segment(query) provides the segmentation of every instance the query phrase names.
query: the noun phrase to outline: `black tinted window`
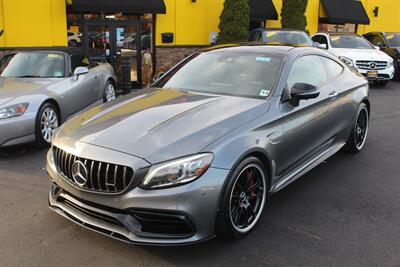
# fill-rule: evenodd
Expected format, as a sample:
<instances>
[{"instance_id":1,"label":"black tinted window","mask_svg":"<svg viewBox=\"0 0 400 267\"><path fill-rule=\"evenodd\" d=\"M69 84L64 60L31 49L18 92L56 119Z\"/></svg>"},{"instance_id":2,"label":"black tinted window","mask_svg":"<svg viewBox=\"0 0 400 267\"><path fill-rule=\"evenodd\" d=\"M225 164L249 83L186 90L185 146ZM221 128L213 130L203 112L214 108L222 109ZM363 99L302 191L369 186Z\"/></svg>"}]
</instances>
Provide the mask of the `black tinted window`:
<instances>
[{"instance_id":1,"label":"black tinted window","mask_svg":"<svg viewBox=\"0 0 400 267\"><path fill-rule=\"evenodd\" d=\"M292 88L294 84L299 83L305 83L317 86L328 80L328 78L325 69L319 56L312 55L308 56L304 56L298 59L294 62L290 71L287 83L287 88Z\"/></svg>"},{"instance_id":2,"label":"black tinted window","mask_svg":"<svg viewBox=\"0 0 400 267\"><path fill-rule=\"evenodd\" d=\"M75 55L71 56L71 71L74 72L77 67L89 67L90 63L89 59L86 56L82 55Z\"/></svg>"}]
</instances>

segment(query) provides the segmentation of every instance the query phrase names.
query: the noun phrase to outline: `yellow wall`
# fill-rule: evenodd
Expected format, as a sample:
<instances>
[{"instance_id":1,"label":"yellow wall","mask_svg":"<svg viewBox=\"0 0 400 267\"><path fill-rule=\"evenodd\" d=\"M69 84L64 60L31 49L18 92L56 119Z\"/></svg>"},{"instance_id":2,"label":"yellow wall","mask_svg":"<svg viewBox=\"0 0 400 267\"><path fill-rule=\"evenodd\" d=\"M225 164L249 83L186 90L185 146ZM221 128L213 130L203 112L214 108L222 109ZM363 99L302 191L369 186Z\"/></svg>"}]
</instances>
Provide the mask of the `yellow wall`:
<instances>
[{"instance_id":1,"label":"yellow wall","mask_svg":"<svg viewBox=\"0 0 400 267\"><path fill-rule=\"evenodd\" d=\"M196 4L188 0L164 0L167 7L167 14L157 16L157 34L156 45L209 45L209 37L211 32L218 32L219 17L223 7L223 0L197 0ZM363 3L371 20L371 25L359 25L358 33L362 34L371 31L400 31L400 19L397 17L400 10L400 0L362 0ZM320 0L309 0L306 12L307 20L307 29L312 35L318 31L318 25L319 15L325 16L325 12L320 4ZM279 15L279 20L267 20L267 27L281 27L280 16L282 4L282 0L273 0L274 4ZM161 41L161 32L174 32L174 43L170 44L163 44ZM380 6L379 15L376 19L373 14L373 10L375 6Z\"/></svg>"},{"instance_id":2,"label":"yellow wall","mask_svg":"<svg viewBox=\"0 0 400 267\"><path fill-rule=\"evenodd\" d=\"M194 3L188 0L164 0L167 10L166 14L160 15L157 16L157 37L156 41L157 45L204 45L209 44L209 37L211 32L218 32L219 17L223 6L223 0L199 0ZM174 32L174 43L170 44L163 44L161 41L161 33L166 32Z\"/></svg>"},{"instance_id":3,"label":"yellow wall","mask_svg":"<svg viewBox=\"0 0 400 267\"><path fill-rule=\"evenodd\" d=\"M363 0L364 6L366 9L368 14L371 21L371 25L359 25L359 33L365 33L373 31L400 32L400 17L399 19L400 11L400 0ZM374 17L373 11L375 7L379 7L379 13L378 17Z\"/></svg>"},{"instance_id":4,"label":"yellow wall","mask_svg":"<svg viewBox=\"0 0 400 267\"><path fill-rule=\"evenodd\" d=\"M0 0L0 27L5 29L4 35L0 39L0 46L3 47L42 46L48 46L67 45L67 40L66 9L65 0Z\"/></svg>"}]
</instances>

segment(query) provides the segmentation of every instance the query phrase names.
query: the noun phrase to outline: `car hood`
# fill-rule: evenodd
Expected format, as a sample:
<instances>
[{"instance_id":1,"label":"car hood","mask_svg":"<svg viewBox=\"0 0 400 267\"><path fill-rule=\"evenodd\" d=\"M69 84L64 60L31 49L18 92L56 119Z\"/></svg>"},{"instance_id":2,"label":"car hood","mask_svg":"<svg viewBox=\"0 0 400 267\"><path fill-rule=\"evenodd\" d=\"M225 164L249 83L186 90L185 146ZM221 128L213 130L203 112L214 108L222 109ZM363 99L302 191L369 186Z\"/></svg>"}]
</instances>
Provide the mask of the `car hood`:
<instances>
[{"instance_id":1,"label":"car hood","mask_svg":"<svg viewBox=\"0 0 400 267\"><path fill-rule=\"evenodd\" d=\"M220 96L187 92L165 89L147 89L120 98L114 102L98 106L76 116L62 126L55 139L54 145L63 145L63 140L68 143L77 141L107 148L126 153L142 158L151 163L155 163L200 152L204 147L233 130L245 124L266 112L269 106L265 100L226 96Z\"/></svg>"},{"instance_id":2,"label":"car hood","mask_svg":"<svg viewBox=\"0 0 400 267\"><path fill-rule=\"evenodd\" d=\"M46 88L50 85L58 81L59 79L45 78L47 79L29 78L10 78L0 77L0 106L2 106L13 99L37 93L40 89Z\"/></svg>"},{"instance_id":3,"label":"car hood","mask_svg":"<svg viewBox=\"0 0 400 267\"><path fill-rule=\"evenodd\" d=\"M353 61L362 60L385 61L389 61L390 57L383 52L379 50L371 49L351 49L337 48L333 48L331 52L337 56L343 56L353 60Z\"/></svg>"}]
</instances>

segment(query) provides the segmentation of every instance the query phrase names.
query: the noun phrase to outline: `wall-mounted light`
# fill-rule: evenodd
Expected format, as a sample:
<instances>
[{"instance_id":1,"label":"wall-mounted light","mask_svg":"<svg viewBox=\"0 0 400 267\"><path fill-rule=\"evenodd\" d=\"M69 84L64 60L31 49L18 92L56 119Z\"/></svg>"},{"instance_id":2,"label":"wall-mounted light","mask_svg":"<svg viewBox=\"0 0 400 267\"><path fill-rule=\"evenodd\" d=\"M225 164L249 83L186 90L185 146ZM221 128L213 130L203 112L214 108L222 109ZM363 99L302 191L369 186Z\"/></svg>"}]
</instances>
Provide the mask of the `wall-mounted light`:
<instances>
[{"instance_id":1,"label":"wall-mounted light","mask_svg":"<svg viewBox=\"0 0 400 267\"><path fill-rule=\"evenodd\" d=\"M375 7L373 11L374 17L378 17L379 13L379 7Z\"/></svg>"}]
</instances>

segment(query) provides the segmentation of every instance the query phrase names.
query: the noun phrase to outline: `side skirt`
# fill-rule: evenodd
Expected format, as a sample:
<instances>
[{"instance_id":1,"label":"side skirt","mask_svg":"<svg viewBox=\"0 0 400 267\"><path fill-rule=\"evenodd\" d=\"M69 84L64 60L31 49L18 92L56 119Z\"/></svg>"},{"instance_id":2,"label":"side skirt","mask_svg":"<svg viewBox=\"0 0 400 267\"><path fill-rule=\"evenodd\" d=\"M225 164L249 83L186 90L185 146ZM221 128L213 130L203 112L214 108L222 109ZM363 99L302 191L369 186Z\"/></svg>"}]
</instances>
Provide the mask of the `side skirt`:
<instances>
[{"instance_id":1,"label":"side skirt","mask_svg":"<svg viewBox=\"0 0 400 267\"><path fill-rule=\"evenodd\" d=\"M286 187L288 185L295 181L302 176L317 166L321 163L335 154L346 144L343 142L330 147L303 165L299 167L290 173L279 180L272 186L271 191L273 193L275 193Z\"/></svg>"}]
</instances>

